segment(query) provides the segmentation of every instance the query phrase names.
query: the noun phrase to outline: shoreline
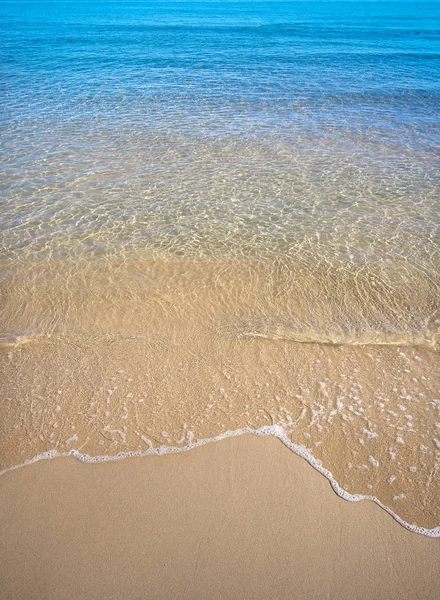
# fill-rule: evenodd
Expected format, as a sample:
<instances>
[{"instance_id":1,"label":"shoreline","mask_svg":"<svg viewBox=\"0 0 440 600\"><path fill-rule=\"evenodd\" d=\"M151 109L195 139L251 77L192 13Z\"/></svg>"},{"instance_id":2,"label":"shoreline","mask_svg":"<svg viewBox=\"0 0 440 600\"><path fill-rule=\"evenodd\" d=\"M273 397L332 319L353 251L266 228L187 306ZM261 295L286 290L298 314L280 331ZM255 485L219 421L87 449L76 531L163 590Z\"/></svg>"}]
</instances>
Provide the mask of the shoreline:
<instances>
[{"instance_id":1,"label":"shoreline","mask_svg":"<svg viewBox=\"0 0 440 600\"><path fill-rule=\"evenodd\" d=\"M71 265L64 270L58 262L27 268L13 277L5 293L5 338L13 345L1 348L2 392L6 404L0 430L4 443L0 470L53 451L62 456L74 448L85 457L143 453L151 448L191 446L192 440L210 440L229 432L280 426L298 451L305 447L332 474L331 479L350 494L376 498L412 528L414 523L428 531L438 527L438 479L433 478L438 460L438 380L439 355L432 346L394 346L391 342L410 342L432 301L431 287L418 286L420 293L407 304L408 290L393 286L394 293L385 293L391 283L367 270L356 277L353 267L337 278L334 268L315 270L295 262L273 261L256 264L246 260L228 261L157 260L140 258L126 262L118 259ZM350 323L357 323L359 330L352 340ZM302 343L315 338L333 343ZM423 298L425 303L413 310L414 302ZM350 344L339 343L349 335Z\"/></svg>"},{"instance_id":2,"label":"shoreline","mask_svg":"<svg viewBox=\"0 0 440 600\"><path fill-rule=\"evenodd\" d=\"M427 528L406 522L396 513L373 495L352 494L342 488L333 477L332 473L322 465L321 461L313 456L304 446L294 443L289 440L281 426L274 425L262 427L256 430L248 428L225 432L215 437L193 441L183 447L169 446L163 446L142 451L121 452L116 455L90 456L82 453L75 449L60 453L55 450L39 454L21 464L7 468L0 472L0 476L10 472L43 460L72 457L82 463L102 463L120 461L129 458L140 458L150 456L160 456L185 452L232 437L247 435L258 436L271 436L277 439L297 456L302 458L328 481L337 496L350 502L357 502L365 500L373 502L390 516L400 525L409 531L423 536L436 538L440 537L440 525L432 528Z\"/></svg>"}]
</instances>

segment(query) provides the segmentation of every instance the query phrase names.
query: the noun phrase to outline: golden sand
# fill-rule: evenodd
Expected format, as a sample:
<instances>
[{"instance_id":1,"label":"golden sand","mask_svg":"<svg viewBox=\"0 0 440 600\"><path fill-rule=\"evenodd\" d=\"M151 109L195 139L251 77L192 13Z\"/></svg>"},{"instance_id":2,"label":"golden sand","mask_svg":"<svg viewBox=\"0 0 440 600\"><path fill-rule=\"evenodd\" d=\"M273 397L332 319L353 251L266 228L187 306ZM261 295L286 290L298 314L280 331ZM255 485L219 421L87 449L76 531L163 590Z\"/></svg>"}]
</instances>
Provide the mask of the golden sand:
<instances>
[{"instance_id":1,"label":"golden sand","mask_svg":"<svg viewBox=\"0 0 440 600\"><path fill-rule=\"evenodd\" d=\"M433 600L437 597L440 560L440 540L410 533L370 501L350 503L336 497L326 479L275 439L240 436L179 454L138 458L102 464L83 464L69 457L44 461L5 474L0 479L0 501L3 513L0 526L0 599L6 600L121 600L206 600L320 600L325 597L346 600Z\"/></svg>"}]
</instances>

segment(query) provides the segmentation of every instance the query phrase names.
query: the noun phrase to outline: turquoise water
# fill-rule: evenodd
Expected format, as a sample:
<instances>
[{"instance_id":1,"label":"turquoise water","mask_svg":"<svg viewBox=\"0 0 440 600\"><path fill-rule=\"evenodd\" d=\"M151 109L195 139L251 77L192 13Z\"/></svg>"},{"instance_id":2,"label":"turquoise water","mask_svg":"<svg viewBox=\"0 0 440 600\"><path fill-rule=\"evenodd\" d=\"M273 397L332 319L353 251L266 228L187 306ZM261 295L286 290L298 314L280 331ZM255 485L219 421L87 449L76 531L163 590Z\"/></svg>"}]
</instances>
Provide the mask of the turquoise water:
<instances>
[{"instance_id":1,"label":"turquoise water","mask_svg":"<svg viewBox=\"0 0 440 600\"><path fill-rule=\"evenodd\" d=\"M1 225L7 256L30 258L100 252L170 252L180 254L271 254L296 257L306 243L310 253L361 261L396 260L402 253L416 264L430 265L437 255L439 212L440 2L154 2L142 1L4 2L0 3L1 111L2 160L3 164ZM326 252L314 243L317 233Z\"/></svg>"},{"instance_id":2,"label":"turquoise water","mask_svg":"<svg viewBox=\"0 0 440 600\"><path fill-rule=\"evenodd\" d=\"M1 20L0 45L2 71L1 156L3 165L1 227L7 276L43 260L56 261L57 268L66 277L68 261L187 258L228 262L229 287L236 290L242 267L231 273L230 261L268 261L276 285L296 308L294 328L325 340L339 330L371 337L403 334L412 340L435 340L439 330L440 119L440 3L369 2L141 2L3 2L0 7ZM23 270L13 296L30 297L33 278ZM280 320L263 310L262 329ZM27 329L41 329L37 318Z\"/></svg>"}]
</instances>

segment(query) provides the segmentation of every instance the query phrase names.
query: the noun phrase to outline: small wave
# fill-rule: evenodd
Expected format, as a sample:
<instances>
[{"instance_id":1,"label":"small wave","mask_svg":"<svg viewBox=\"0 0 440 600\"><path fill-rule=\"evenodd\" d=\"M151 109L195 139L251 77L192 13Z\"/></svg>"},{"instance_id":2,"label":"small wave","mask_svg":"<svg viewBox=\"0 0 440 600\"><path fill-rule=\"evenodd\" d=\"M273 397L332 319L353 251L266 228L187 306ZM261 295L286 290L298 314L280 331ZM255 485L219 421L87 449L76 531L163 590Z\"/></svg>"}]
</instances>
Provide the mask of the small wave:
<instances>
[{"instance_id":1,"label":"small wave","mask_svg":"<svg viewBox=\"0 0 440 600\"><path fill-rule=\"evenodd\" d=\"M310 343L335 345L372 346L425 346L436 348L438 343L438 334L430 334L394 333L367 331L348 333L339 333L335 332L323 333L312 331L307 331L303 332L283 327L271 327L260 330L243 331L240 335L248 337L285 340L300 343Z\"/></svg>"},{"instance_id":2,"label":"small wave","mask_svg":"<svg viewBox=\"0 0 440 600\"><path fill-rule=\"evenodd\" d=\"M271 340L282 340L305 344L341 345L360 346L376 346L429 347L437 350L439 339L439 333L394 333L370 331L337 333L337 332L301 331L284 327L265 327L241 331L224 328L220 329L218 333L227 334L234 334L240 337L259 338ZM123 340L137 341L149 339L147 335L101 334L102 335L80 334L75 336L61 335L51 335L38 331L28 331L17 334L8 334L0 335L0 348L15 348L22 345L34 342L40 342L46 339L71 343L82 341L100 341L107 342L111 340Z\"/></svg>"},{"instance_id":3,"label":"small wave","mask_svg":"<svg viewBox=\"0 0 440 600\"><path fill-rule=\"evenodd\" d=\"M39 340L47 336L38 330L28 330L15 334L0 334L0 348L12 348L16 347Z\"/></svg>"}]
</instances>

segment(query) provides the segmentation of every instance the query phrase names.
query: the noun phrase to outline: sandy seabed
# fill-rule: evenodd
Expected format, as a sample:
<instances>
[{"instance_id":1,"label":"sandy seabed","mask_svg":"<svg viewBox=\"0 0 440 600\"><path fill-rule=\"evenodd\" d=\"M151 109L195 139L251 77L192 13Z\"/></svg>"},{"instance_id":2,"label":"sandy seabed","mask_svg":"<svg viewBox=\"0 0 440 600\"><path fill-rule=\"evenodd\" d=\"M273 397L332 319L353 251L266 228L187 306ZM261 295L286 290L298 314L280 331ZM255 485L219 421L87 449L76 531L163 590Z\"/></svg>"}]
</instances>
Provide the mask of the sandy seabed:
<instances>
[{"instance_id":1,"label":"sandy seabed","mask_svg":"<svg viewBox=\"0 0 440 600\"><path fill-rule=\"evenodd\" d=\"M325 478L275 438L243 435L177 454L126 459L114 462L85 464L68 457L39 462L4 474L0 479L0 503L2 507L0 573L2 584L0 599L16 600L169 599L304 599L308 598L430 600L437 597L440 565L440 540L410 533L371 501L351 503L338 498Z\"/></svg>"}]
</instances>

